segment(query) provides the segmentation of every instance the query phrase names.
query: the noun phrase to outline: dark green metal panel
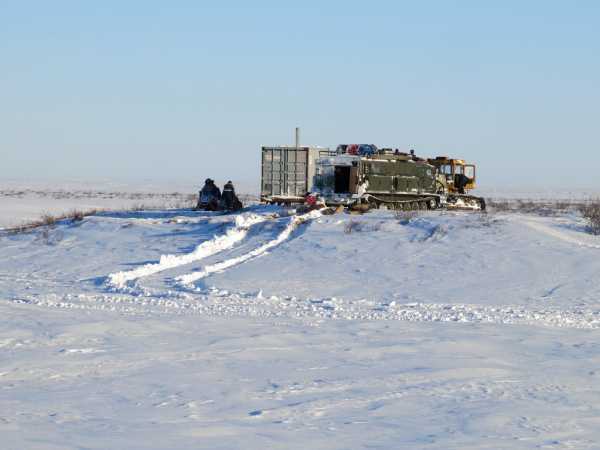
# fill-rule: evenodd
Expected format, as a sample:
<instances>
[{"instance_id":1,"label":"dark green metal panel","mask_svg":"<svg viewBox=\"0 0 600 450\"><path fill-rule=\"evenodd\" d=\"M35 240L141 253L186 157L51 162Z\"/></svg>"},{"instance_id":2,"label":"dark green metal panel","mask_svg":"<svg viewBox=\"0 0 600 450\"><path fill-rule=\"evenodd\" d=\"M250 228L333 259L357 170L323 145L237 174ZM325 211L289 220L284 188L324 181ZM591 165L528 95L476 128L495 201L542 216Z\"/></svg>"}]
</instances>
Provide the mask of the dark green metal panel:
<instances>
[{"instance_id":1,"label":"dark green metal panel","mask_svg":"<svg viewBox=\"0 0 600 450\"><path fill-rule=\"evenodd\" d=\"M389 158L391 159L376 159L362 160L361 165L361 172L365 180L368 180L368 192L378 192L401 193L406 192L408 193L417 191L432 192L435 187L434 168L428 164L408 160Z\"/></svg>"},{"instance_id":2,"label":"dark green metal panel","mask_svg":"<svg viewBox=\"0 0 600 450\"><path fill-rule=\"evenodd\" d=\"M368 191L394 191L394 177L390 176L371 175L368 180L369 182Z\"/></svg>"}]
</instances>

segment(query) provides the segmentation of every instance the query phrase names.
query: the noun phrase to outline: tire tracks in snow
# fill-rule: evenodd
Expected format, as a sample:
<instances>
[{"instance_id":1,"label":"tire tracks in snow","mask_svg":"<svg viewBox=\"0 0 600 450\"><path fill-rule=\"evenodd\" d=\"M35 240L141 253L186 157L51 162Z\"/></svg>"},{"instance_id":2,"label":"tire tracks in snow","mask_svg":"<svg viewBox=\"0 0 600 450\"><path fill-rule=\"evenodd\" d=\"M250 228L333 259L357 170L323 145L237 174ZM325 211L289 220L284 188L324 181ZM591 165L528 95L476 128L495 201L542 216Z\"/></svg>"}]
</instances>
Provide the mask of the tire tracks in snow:
<instances>
[{"instance_id":1,"label":"tire tracks in snow","mask_svg":"<svg viewBox=\"0 0 600 450\"><path fill-rule=\"evenodd\" d=\"M114 287L119 288L124 288L128 282L134 280L198 261L231 248L246 237L250 228L254 225L266 221L269 217L253 214L236 216L235 221L235 226L222 235L218 235L209 240L204 242L197 246L195 250L189 253L182 255L167 254L161 256L158 263L153 263L147 264L132 270L113 273L108 275L108 283Z\"/></svg>"},{"instance_id":2,"label":"tire tracks in snow","mask_svg":"<svg viewBox=\"0 0 600 450\"><path fill-rule=\"evenodd\" d=\"M288 240L294 230L300 225L308 221L321 216L321 212L316 210L306 214L292 217L287 225L281 233L274 239L247 253L240 256L225 260L215 264L206 266L200 271L195 272L177 277L176 280L179 284L188 286L199 280L208 276L213 273L220 272L240 264L264 254L273 248Z\"/></svg>"}]
</instances>

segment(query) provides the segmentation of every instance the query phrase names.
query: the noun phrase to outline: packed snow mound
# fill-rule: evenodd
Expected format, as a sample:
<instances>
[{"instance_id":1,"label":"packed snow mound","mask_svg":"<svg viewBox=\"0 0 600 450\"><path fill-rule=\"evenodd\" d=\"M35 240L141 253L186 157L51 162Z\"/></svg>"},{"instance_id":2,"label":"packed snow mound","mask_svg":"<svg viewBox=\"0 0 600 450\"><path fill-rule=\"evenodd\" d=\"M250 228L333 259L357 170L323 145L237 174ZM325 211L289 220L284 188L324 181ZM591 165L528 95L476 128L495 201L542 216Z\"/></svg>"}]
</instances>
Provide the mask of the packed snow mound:
<instances>
[{"instance_id":1,"label":"packed snow mound","mask_svg":"<svg viewBox=\"0 0 600 450\"><path fill-rule=\"evenodd\" d=\"M593 305L600 290L593 281L600 266L598 256L599 238L588 234L579 217L574 215L546 217L528 215L457 212L425 212L415 215L397 215L390 211L377 211L363 215L340 214L323 215L318 211L296 216L281 208L258 206L239 214L226 215L176 211L106 214L21 235L4 236L0 274L9 272L8 292L16 297L26 294L101 294L114 291L147 297L174 298L213 286L232 293L261 292L267 297L310 299L335 298L351 301L368 300L383 304L460 304L498 306L536 306L551 299L554 306Z\"/></svg>"}]
</instances>

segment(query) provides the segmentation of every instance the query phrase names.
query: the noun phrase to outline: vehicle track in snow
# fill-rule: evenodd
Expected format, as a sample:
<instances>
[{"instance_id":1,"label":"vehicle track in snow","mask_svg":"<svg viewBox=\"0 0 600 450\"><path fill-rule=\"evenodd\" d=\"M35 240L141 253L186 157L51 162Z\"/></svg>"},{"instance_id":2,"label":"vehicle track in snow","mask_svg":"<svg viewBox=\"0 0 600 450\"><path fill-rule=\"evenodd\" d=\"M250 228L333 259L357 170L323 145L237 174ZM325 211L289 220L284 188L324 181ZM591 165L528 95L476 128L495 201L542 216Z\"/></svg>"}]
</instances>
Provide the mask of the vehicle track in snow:
<instances>
[{"instance_id":1,"label":"vehicle track in snow","mask_svg":"<svg viewBox=\"0 0 600 450\"><path fill-rule=\"evenodd\" d=\"M227 259L215 264L205 266L202 270L183 275L177 277L176 280L180 285L188 286L199 280L204 278L213 273L221 272L235 266L243 263L247 261L263 255L273 248L288 240L293 232L298 226L306 222L321 216L321 212L317 210L305 214L294 216L290 219L283 231L274 239L247 253L233 258Z\"/></svg>"},{"instance_id":2,"label":"vehicle track in snow","mask_svg":"<svg viewBox=\"0 0 600 450\"><path fill-rule=\"evenodd\" d=\"M591 235L573 231L559 229L548 224L541 220L530 217L528 218L524 218L520 221L527 226L532 229L554 238L582 247L594 249L600 249L600 242L596 237Z\"/></svg>"},{"instance_id":3,"label":"vehicle track in snow","mask_svg":"<svg viewBox=\"0 0 600 450\"><path fill-rule=\"evenodd\" d=\"M108 283L115 288L124 288L128 282L164 271L199 261L233 247L247 236L249 229L256 224L266 221L270 217L254 214L247 215L239 215L235 217L235 226L229 229L225 234L215 236L211 239L200 244L192 252L181 255L167 254L160 257L159 262L147 264L131 270L113 273L108 275Z\"/></svg>"}]
</instances>

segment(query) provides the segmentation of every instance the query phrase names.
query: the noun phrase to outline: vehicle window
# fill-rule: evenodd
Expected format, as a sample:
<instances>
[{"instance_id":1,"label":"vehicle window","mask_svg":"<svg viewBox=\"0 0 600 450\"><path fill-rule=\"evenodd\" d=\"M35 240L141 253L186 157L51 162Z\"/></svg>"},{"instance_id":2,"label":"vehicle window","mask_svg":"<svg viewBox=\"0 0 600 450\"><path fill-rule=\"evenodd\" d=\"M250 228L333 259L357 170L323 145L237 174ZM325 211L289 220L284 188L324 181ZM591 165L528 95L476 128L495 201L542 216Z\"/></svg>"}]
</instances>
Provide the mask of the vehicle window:
<instances>
[{"instance_id":1,"label":"vehicle window","mask_svg":"<svg viewBox=\"0 0 600 450\"><path fill-rule=\"evenodd\" d=\"M450 165L443 165L441 166L440 167L440 172L443 174L450 174L452 173Z\"/></svg>"},{"instance_id":2,"label":"vehicle window","mask_svg":"<svg viewBox=\"0 0 600 450\"><path fill-rule=\"evenodd\" d=\"M464 174L469 178L473 179L475 175L475 167L473 166L465 166L465 169Z\"/></svg>"}]
</instances>

